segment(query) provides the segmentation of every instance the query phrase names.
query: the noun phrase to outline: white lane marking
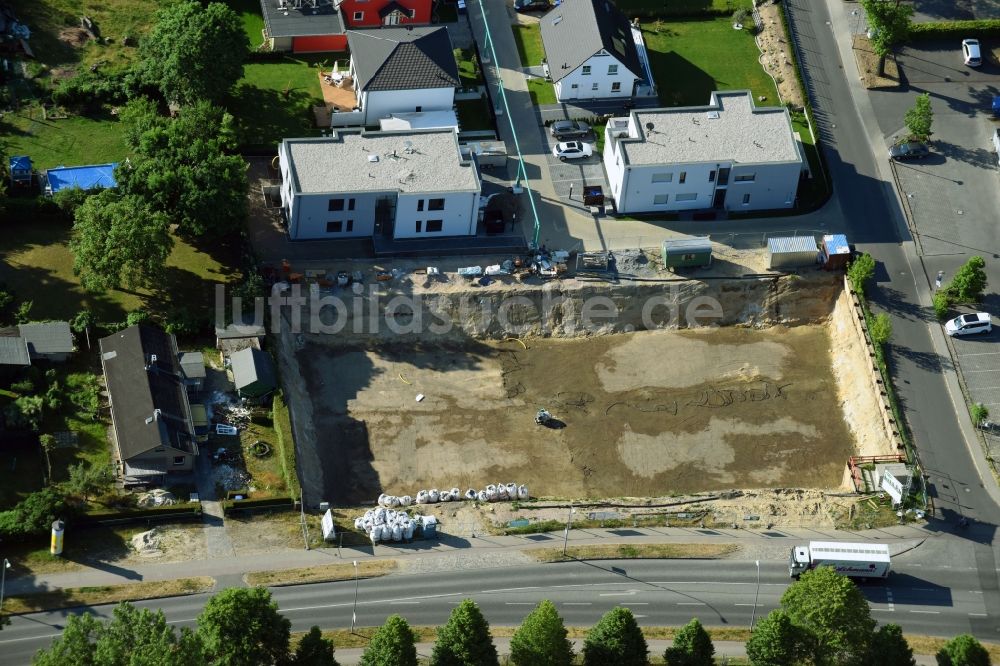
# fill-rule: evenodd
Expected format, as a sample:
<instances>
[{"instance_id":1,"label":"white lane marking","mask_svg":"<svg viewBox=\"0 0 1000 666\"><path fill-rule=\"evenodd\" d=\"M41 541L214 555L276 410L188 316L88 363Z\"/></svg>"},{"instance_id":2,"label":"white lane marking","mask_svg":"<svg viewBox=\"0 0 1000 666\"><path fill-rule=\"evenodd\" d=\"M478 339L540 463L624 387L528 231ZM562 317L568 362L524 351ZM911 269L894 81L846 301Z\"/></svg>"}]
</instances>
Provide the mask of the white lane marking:
<instances>
[{"instance_id":1,"label":"white lane marking","mask_svg":"<svg viewBox=\"0 0 1000 666\"><path fill-rule=\"evenodd\" d=\"M894 610L893 609L885 608L886 609L878 608L871 608L870 610L873 612L894 612Z\"/></svg>"},{"instance_id":2,"label":"white lane marking","mask_svg":"<svg viewBox=\"0 0 1000 666\"><path fill-rule=\"evenodd\" d=\"M910 610L911 613L932 614L940 614L940 612L939 611L919 610Z\"/></svg>"},{"instance_id":3,"label":"white lane marking","mask_svg":"<svg viewBox=\"0 0 1000 666\"><path fill-rule=\"evenodd\" d=\"M416 601L392 601L394 602L389 602L393 605L418 605L422 602Z\"/></svg>"},{"instance_id":4,"label":"white lane marking","mask_svg":"<svg viewBox=\"0 0 1000 666\"><path fill-rule=\"evenodd\" d=\"M562 602L562 606L563 605L588 606L593 604L591 603L593 602Z\"/></svg>"},{"instance_id":5,"label":"white lane marking","mask_svg":"<svg viewBox=\"0 0 1000 666\"><path fill-rule=\"evenodd\" d=\"M644 602L622 602L622 604L620 605L627 606L650 605L648 603Z\"/></svg>"},{"instance_id":6,"label":"white lane marking","mask_svg":"<svg viewBox=\"0 0 1000 666\"><path fill-rule=\"evenodd\" d=\"M505 605L533 605L531 606L537 605L533 602L505 602Z\"/></svg>"},{"instance_id":7,"label":"white lane marking","mask_svg":"<svg viewBox=\"0 0 1000 666\"><path fill-rule=\"evenodd\" d=\"M677 605L694 605L701 606L706 605L705 603L701 602L678 602Z\"/></svg>"},{"instance_id":8,"label":"white lane marking","mask_svg":"<svg viewBox=\"0 0 1000 666\"><path fill-rule=\"evenodd\" d=\"M526 590L539 589L539 586L530 586L526 587L522 587L506 588L486 590L483 590L479 593L486 594L491 593L508 592Z\"/></svg>"},{"instance_id":9,"label":"white lane marking","mask_svg":"<svg viewBox=\"0 0 1000 666\"><path fill-rule=\"evenodd\" d=\"M0 640L0 644L12 643L33 640L37 640L58 637L62 635L61 633L57 633L51 634L12 639Z\"/></svg>"},{"instance_id":10,"label":"white lane marking","mask_svg":"<svg viewBox=\"0 0 1000 666\"><path fill-rule=\"evenodd\" d=\"M970 613L972 612L968 613L969 616L978 617L987 617L987 613Z\"/></svg>"},{"instance_id":11,"label":"white lane marking","mask_svg":"<svg viewBox=\"0 0 1000 666\"><path fill-rule=\"evenodd\" d=\"M602 597L617 596L635 596L640 591L636 590L626 590L628 591L618 592L601 593L598 595Z\"/></svg>"},{"instance_id":12,"label":"white lane marking","mask_svg":"<svg viewBox=\"0 0 1000 666\"><path fill-rule=\"evenodd\" d=\"M752 607L756 605L752 603L735 603L734 606L748 606ZM763 604L756 604L757 608L763 606Z\"/></svg>"},{"instance_id":13,"label":"white lane marking","mask_svg":"<svg viewBox=\"0 0 1000 666\"><path fill-rule=\"evenodd\" d=\"M894 611L894 606L892 593L891 589L887 588L886 590L888 610L890 611Z\"/></svg>"}]
</instances>

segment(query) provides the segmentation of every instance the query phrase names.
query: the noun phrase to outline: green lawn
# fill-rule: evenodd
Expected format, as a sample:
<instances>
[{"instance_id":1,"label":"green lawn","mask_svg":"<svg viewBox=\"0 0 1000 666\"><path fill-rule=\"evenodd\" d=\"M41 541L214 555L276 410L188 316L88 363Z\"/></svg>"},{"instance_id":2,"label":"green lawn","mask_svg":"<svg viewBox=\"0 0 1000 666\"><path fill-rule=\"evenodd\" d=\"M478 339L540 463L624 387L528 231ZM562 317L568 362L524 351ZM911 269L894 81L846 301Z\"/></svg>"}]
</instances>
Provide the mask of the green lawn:
<instances>
[{"instance_id":1,"label":"green lawn","mask_svg":"<svg viewBox=\"0 0 1000 666\"><path fill-rule=\"evenodd\" d=\"M127 149L119 124L115 118L109 114L90 116L73 115L64 119L43 119L41 107L31 106L10 114L5 114L0 121L0 144L7 155L27 154L32 158L35 168L44 169L62 165L71 166L121 161L127 157Z\"/></svg>"},{"instance_id":2,"label":"green lawn","mask_svg":"<svg viewBox=\"0 0 1000 666\"><path fill-rule=\"evenodd\" d=\"M456 101L457 114L461 130L465 131L484 130L488 130L493 129L492 119L485 96L478 99L464 100Z\"/></svg>"},{"instance_id":3,"label":"green lawn","mask_svg":"<svg viewBox=\"0 0 1000 666\"><path fill-rule=\"evenodd\" d=\"M522 66L535 66L540 65L545 56L540 33L540 29L538 24L530 25L512 25L513 35Z\"/></svg>"},{"instance_id":4,"label":"green lawn","mask_svg":"<svg viewBox=\"0 0 1000 666\"><path fill-rule=\"evenodd\" d=\"M474 49L454 49L454 54L458 67L462 87L471 88L481 85L484 81L476 57Z\"/></svg>"},{"instance_id":5,"label":"green lawn","mask_svg":"<svg viewBox=\"0 0 1000 666\"><path fill-rule=\"evenodd\" d=\"M319 135L312 111L312 107L324 105L316 63L321 63L324 67L335 59L331 56L298 57L288 56L277 62L247 63L243 76L234 89L228 107L236 118L239 142L245 145L275 145L286 137Z\"/></svg>"},{"instance_id":6,"label":"green lawn","mask_svg":"<svg viewBox=\"0 0 1000 666\"><path fill-rule=\"evenodd\" d=\"M799 209L813 210L827 200L830 193L828 185L823 176L824 172L821 168L819 151L814 143L804 116L800 114L793 114L793 128L801 137L804 150L810 166L810 171L813 177L800 183L798 194Z\"/></svg>"},{"instance_id":7,"label":"green lawn","mask_svg":"<svg viewBox=\"0 0 1000 666\"><path fill-rule=\"evenodd\" d=\"M532 78L527 80L527 88L532 101L536 106L544 104L555 104L557 100L555 94L553 84L545 79L539 78Z\"/></svg>"},{"instance_id":8,"label":"green lawn","mask_svg":"<svg viewBox=\"0 0 1000 666\"><path fill-rule=\"evenodd\" d=\"M264 22L261 13L261 8L259 0L227 0L227 4L240 16L245 31L250 41L250 48L253 50L262 44L263 40L262 33L264 26Z\"/></svg>"},{"instance_id":9,"label":"green lawn","mask_svg":"<svg viewBox=\"0 0 1000 666\"><path fill-rule=\"evenodd\" d=\"M634 13L641 13L645 15L678 16L695 16L710 10L731 13L740 8L750 9L752 5L751 0L616 0L616 5L625 15L630 17Z\"/></svg>"},{"instance_id":10,"label":"green lawn","mask_svg":"<svg viewBox=\"0 0 1000 666\"><path fill-rule=\"evenodd\" d=\"M750 89L758 105L767 106L781 105L775 85L758 61L759 51L749 31L733 30L730 18L704 20L664 21L657 32L650 24L644 26L643 33L661 103L667 106L707 105L712 91ZM767 97L764 102L757 101L760 95Z\"/></svg>"}]
</instances>

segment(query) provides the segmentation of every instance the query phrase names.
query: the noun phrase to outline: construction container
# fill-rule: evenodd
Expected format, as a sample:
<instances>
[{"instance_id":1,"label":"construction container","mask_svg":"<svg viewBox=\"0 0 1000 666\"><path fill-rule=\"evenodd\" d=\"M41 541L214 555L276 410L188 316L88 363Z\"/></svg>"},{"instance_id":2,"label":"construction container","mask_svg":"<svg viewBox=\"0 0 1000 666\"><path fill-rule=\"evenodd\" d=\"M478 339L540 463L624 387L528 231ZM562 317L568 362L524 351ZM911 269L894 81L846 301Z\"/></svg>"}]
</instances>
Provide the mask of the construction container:
<instances>
[{"instance_id":1,"label":"construction container","mask_svg":"<svg viewBox=\"0 0 1000 666\"><path fill-rule=\"evenodd\" d=\"M824 235L821 247L821 253L820 260L825 270L840 270L846 268L851 256L851 250L845 235L841 234L835 234L833 235Z\"/></svg>"},{"instance_id":2,"label":"construction container","mask_svg":"<svg viewBox=\"0 0 1000 666\"><path fill-rule=\"evenodd\" d=\"M784 270L812 266L817 263L819 254L815 239L811 236L777 237L768 239L769 262L768 267L772 270Z\"/></svg>"},{"instance_id":3,"label":"construction container","mask_svg":"<svg viewBox=\"0 0 1000 666\"><path fill-rule=\"evenodd\" d=\"M680 267L707 267L711 265L712 259L712 245L709 237L698 237L696 238L670 239L662 241L661 254L665 268L672 269Z\"/></svg>"}]
</instances>

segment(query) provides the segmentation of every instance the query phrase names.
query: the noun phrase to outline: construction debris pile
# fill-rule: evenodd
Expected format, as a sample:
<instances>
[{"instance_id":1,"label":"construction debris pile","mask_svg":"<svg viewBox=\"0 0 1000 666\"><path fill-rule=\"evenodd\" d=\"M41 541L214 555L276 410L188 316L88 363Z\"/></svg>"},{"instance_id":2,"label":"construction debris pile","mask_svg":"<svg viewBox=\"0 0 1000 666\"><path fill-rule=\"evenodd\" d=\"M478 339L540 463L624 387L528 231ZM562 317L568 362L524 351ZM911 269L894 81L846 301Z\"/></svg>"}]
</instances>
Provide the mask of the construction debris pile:
<instances>
[{"instance_id":1,"label":"construction debris pile","mask_svg":"<svg viewBox=\"0 0 1000 666\"><path fill-rule=\"evenodd\" d=\"M131 546L140 556L149 557L157 557L162 555L161 544L161 538L157 530L154 528L147 531L136 534L131 539Z\"/></svg>"},{"instance_id":2,"label":"construction debris pile","mask_svg":"<svg viewBox=\"0 0 1000 666\"><path fill-rule=\"evenodd\" d=\"M418 491L415 498L408 495L400 496L381 494L377 502L380 507L391 509L410 506L414 504L436 504L440 502L449 502L466 500L484 502L527 500L530 496L527 486L523 484L519 485L515 483L499 483L489 485L484 489L478 491L470 488L463 495L458 487L447 490L430 489Z\"/></svg>"},{"instance_id":3,"label":"construction debris pile","mask_svg":"<svg viewBox=\"0 0 1000 666\"><path fill-rule=\"evenodd\" d=\"M161 489L154 489L149 492L139 495L137 499L137 506L147 508L168 505L173 505L177 503L175 496L171 492Z\"/></svg>"}]
</instances>

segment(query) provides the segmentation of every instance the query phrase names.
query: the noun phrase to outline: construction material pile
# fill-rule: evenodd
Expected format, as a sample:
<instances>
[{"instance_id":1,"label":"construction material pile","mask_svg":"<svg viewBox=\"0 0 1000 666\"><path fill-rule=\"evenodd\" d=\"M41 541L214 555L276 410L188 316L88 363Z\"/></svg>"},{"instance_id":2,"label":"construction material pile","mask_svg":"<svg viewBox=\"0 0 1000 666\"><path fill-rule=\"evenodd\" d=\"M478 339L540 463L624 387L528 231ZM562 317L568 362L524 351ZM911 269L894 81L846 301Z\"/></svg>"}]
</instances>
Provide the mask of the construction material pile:
<instances>
[{"instance_id":1,"label":"construction material pile","mask_svg":"<svg viewBox=\"0 0 1000 666\"><path fill-rule=\"evenodd\" d=\"M412 517L405 511L398 511L381 507L366 511L363 516L355 520L355 528L366 532L373 544L383 541L400 541L412 539L415 530L425 517L419 516Z\"/></svg>"},{"instance_id":2,"label":"construction material pile","mask_svg":"<svg viewBox=\"0 0 1000 666\"><path fill-rule=\"evenodd\" d=\"M487 485L483 490L468 489L464 494L456 487L449 490L432 489L428 490L419 490L416 494L415 498L408 495L398 496L383 494L378 497L378 506L390 509L410 506L414 504L436 504L440 502L450 502L466 500L484 502L527 500L530 496L527 486L523 484L519 485L515 483L500 483Z\"/></svg>"}]
</instances>

